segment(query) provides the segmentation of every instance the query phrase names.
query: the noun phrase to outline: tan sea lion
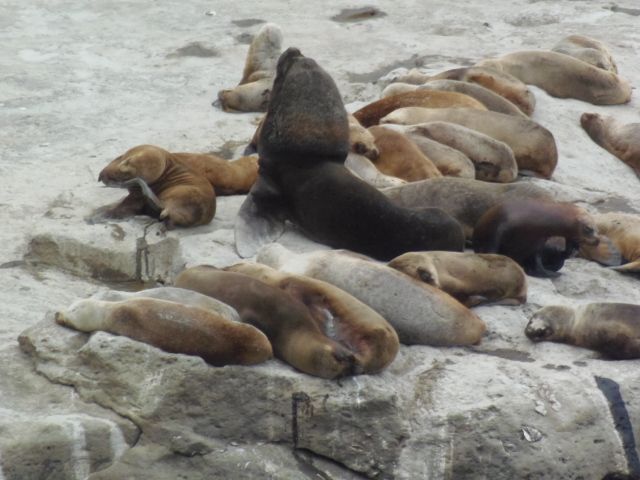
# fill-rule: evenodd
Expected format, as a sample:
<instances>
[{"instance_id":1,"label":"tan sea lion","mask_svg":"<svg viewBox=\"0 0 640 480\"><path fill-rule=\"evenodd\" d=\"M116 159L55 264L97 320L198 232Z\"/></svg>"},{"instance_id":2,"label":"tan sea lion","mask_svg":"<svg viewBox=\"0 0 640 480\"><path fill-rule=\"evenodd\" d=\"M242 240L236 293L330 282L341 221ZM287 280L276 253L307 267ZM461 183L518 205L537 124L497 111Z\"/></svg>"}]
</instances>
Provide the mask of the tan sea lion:
<instances>
[{"instance_id":1,"label":"tan sea lion","mask_svg":"<svg viewBox=\"0 0 640 480\"><path fill-rule=\"evenodd\" d=\"M403 132L411 132L414 136L418 135L436 141L460 151L473 162L475 173L474 177L479 180L492 182L505 183L513 182L517 178L518 168L513 152L509 146L502 142L482 133L463 126L452 123L436 121L408 126L395 125L395 128ZM392 124L383 125L387 127Z\"/></svg>"},{"instance_id":2,"label":"tan sea lion","mask_svg":"<svg viewBox=\"0 0 640 480\"><path fill-rule=\"evenodd\" d=\"M488 110L515 116L527 118L527 116L516 106L504 97L480 85L459 80L445 79L438 79L429 81L423 85L418 86L416 90L434 90L453 91L465 94L474 98L483 104Z\"/></svg>"},{"instance_id":3,"label":"tan sea lion","mask_svg":"<svg viewBox=\"0 0 640 480\"><path fill-rule=\"evenodd\" d=\"M408 92L417 90L417 88L421 85L417 84L405 83L396 82L388 85L383 89L380 95L380 99L382 99L395 95Z\"/></svg>"},{"instance_id":4,"label":"tan sea lion","mask_svg":"<svg viewBox=\"0 0 640 480\"><path fill-rule=\"evenodd\" d=\"M367 183L377 188L383 188L401 185L408 183L406 181L399 178L384 174L378 170L372 161L361 155L350 152L345 161L345 167L352 173Z\"/></svg>"},{"instance_id":5,"label":"tan sea lion","mask_svg":"<svg viewBox=\"0 0 640 480\"><path fill-rule=\"evenodd\" d=\"M429 178L437 178L443 176L430 159L425 156L416 145L401 133L381 126L372 126L368 130L373 136L379 152L378 156L373 162L377 169L384 174L403 179L408 182L423 180Z\"/></svg>"},{"instance_id":6,"label":"tan sea lion","mask_svg":"<svg viewBox=\"0 0 640 480\"><path fill-rule=\"evenodd\" d=\"M509 101L522 111L525 115L530 116L534 111L536 102L534 94L529 90L525 83L509 73L492 68L477 66L471 67L458 68L446 71L429 78L429 82L443 79L454 80L477 84L503 97Z\"/></svg>"},{"instance_id":7,"label":"tan sea lion","mask_svg":"<svg viewBox=\"0 0 640 480\"><path fill-rule=\"evenodd\" d=\"M414 68L405 73L395 77L393 81L397 83L403 83L415 85L421 85L427 82L432 77L422 72L416 68Z\"/></svg>"},{"instance_id":8,"label":"tan sea lion","mask_svg":"<svg viewBox=\"0 0 640 480\"><path fill-rule=\"evenodd\" d=\"M558 152L553 134L547 129L535 122L526 118L520 118L495 112L472 109L453 108L449 109L428 109L417 107L408 107L399 109L381 119L381 123L393 123L407 125L412 125L436 121L454 123L477 131L504 143L511 147L519 169L519 173L532 175L547 179L551 178L558 162Z\"/></svg>"},{"instance_id":9,"label":"tan sea lion","mask_svg":"<svg viewBox=\"0 0 640 480\"><path fill-rule=\"evenodd\" d=\"M238 159L230 161L214 155L208 154L182 153L174 153L175 157L182 162L200 173L210 182L214 189L217 196L240 194L247 194L258 177L258 158L253 156L244 156Z\"/></svg>"},{"instance_id":10,"label":"tan sea lion","mask_svg":"<svg viewBox=\"0 0 640 480\"><path fill-rule=\"evenodd\" d=\"M441 289L455 298L468 308L481 304L490 303L505 305L518 305L525 302L527 297L527 282L525 273L515 261L503 255L450 252L409 252L394 259L387 265L418 280L427 283Z\"/></svg>"},{"instance_id":11,"label":"tan sea lion","mask_svg":"<svg viewBox=\"0 0 640 480\"><path fill-rule=\"evenodd\" d=\"M471 240L474 226L483 214L495 205L504 202L510 202L522 199L537 199L543 201L554 202L553 198L542 188L531 183L520 182L508 184L500 184L484 182L472 179L454 178L445 177L414 182L401 186L382 189L381 192L394 202L407 208L437 207L444 210L461 224L467 239Z\"/></svg>"},{"instance_id":12,"label":"tan sea lion","mask_svg":"<svg viewBox=\"0 0 640 480\"><path fill-rule=\"evenodd\" d=\"M526 336L534 342L545 341L559 342L590 349L600 352L614 359L622 360L640 358L640 305L620 303L591 303L575 307L555 305L545 307L537 311L530 319L525 329Z\"/></svg>"},{"instance_id":13,"label":"tan sea lion","mask_svg":"<svg viewBox=\"0 0 640 480\"><path fill-rule=\"evenodd\" d=\"M56 321L60 324L87 332L99 330L128 337L155 346L167 352L201 356L207 363L217 366L233 364L249 365L263 362L273 357L271 345L264 334L252 326L227 320L207 310L167 301L151 298L132 298L127 300L114 302L89 299L76 302L56 314Z\"/></svg>"},{"instance_id":14,"label":"tan sea lion","mask_svg":"<svg viewBox=\"0 0 640 480\"><path fill-rule=\"evenodd\" d=\"M590 37L579 35L571 35L557 42L550 50L562 54L569 55L594 66L617 74L618 71L616 63L608 50L598 41Z\"/></svg>"},{"instance_id":15,"label":"tan sea lion","mask_svg":"<svg viewBox=\"0 0 640 480\"><path fill-rule=\"evenodd\" d=\"M371 160L375 160L379 154L379 150L375 143L375 138L365 127L364 128L352 114L347 113L349 121L350 141L350 152L356 154L364 156Z\"/></svg>"},{"instance_id":16,"label":"tan sea lion","mask_svg":"<svg viewBox=\"0 0 640 480\"><path fill-rule=\"evenodd\" d=\"M421 134L419 130L419 126L409 126L393 124L383 124L382 127L391 129L404 134L433 163L443 176L476 179L476 170L473 162L465 154L460 151L431 139Z\"/></svg>"},{"instance_id":17,"label":"tan sea lion","mask_svg":"<svg viewBox=\"0 0 640 480\"><path fill-rule=\"evenodd\" d=\"M223 110L229 112L262 112L266 111L276 71L277 62L281 53L283 36L280 27L273 23L266 23L258 32L251 42L247 56L242 78L239 84L235 88L219 91L218 96Z\"/></svg>"},{"instance_id":18,"label":"tan sea lion","mask_svg":"<svg viewBox=\"0 0 640 480\"><path fill-rule=\"evenodd\" d=\"M108 186L119 187L128 186L129 194L117 206L103 214L93 217L93 222L117 219L125 219L138 214L145 214L153 216L164 222L168 230L177 227L189 227L208 224L213 218L216 210L216 199L214 189L204 176L183 163L168 151L152 145L141 145L130 150L113 161L100 172L98 180Z\"/></svg>"},{"instance_id":19,"label":"tan sea lion","mask_svg":"<svg viewBox=\"0 0 640 480\"><path fill-rule=\"evenodd\" d=\"M471 109L488 110L483 104L468 95L456 92L430 91L414 91L397 94L374 102L360 109L353 114L355 118L359 121L361 125L367 128L379 124L381 118L400 108L407 107L442 108L467 108Z\"/></svg>"},{"instance_id":20,"label":"tan sea lion","mask_svg":"<svg viewBox=\"0 0 640 480\"><path fill-rule=\"evenodd\" d=\"M238 311L242 322L255 326L265 334L271 343L274 355L302 372L319 377L332 379L362 373L362 367L357 355L323 334L311 316L306 306L284 291L244 274L219 270L211 266L203 265L184 270L176 279L175 286L192 290L215 298L229 305Z\"/></svg>"},{"instance_id":21,"label":"tan sea lion","mask_svg":"<svg viewBox=\"0 0 640 480\"><path fill-rule=\"evenodd\" d=\"M417 281L402 273L361 256L344 250L318 251L297 255L278 244L265 245L259 252L257 258L259 262L289 273L306 276L327 282L345 291L373 309L385 318L395 328L401 343L408 345L419 344L437 346L450 346L476 344L480 342L485 328L484 322L472 312L446 293L430 285Z\"/></svg>"},{"instance_id":22,"label":"tan sea lion","mask_svg":"<svg viewBox=\"0 0 640 480\"><path fill-rule=\"evenodd\" d=\"M535 200L516 200L518 201L500 203L487 211L478 221L473 229L472 244L475 253L495 253L508 256L522 266L528 275L546 277L559 275L554 271L549 270L542 257L542 250L549 237L563 237L573 245L597 245L599 241L597 234L597 228L590 214L580 206L565 202L542 202Z\"/></svg>"},{"instance_id":23,"label":"tan sea lion","mask_svg":"<svg viewBox=\"0 0 640 480\"><path fill-rule=\"evenodd\" d=\"M580 119L581 125L593 141L634 169L636 174L640 179L640 123L623 124L614 117L610 115L594 113L583 113Z\"/></svg>"},{"instance_id":24,"label":"tan sea lion","mask_svg":"<svg viewBox=\"0 0 640 480\"><path fill-rule=\"evenodd\" d=\"M598 230L599 234L605 238L597 246L582 245L578 257L597 261L606 265L611 265L612 269L624 273L640 273L640 218L633 215L612 213L592 215Z\"/></svg>"},{"instance_id":25,"label":"tan sea lion","mask_svg":"<svg viewBox=\"0 0 640 480\"><path fill-rule=\"evenodd\" d=\"M267 115L258 142L260 161L259 177L240 209L235 224L236 249L242 257L253 256L261 246L278 238L283 233L286 218L315 241L336 248L344 248L387 261L402 253L418 250L446 250L461 251L464 246L464 236L460 225L446 213L438 209L408 210L393 203L377 190L349 172L344 164L350 149L350 135L347 116L342 99L333 79L312 59L306 58L296 48L290 48L281 55Z\"/></svg>"},{"instance_id":26,"label":"tan sea lion","mask_svg":"<svg viewBox=\"0 0 640 480\"><path fill-rule=\"evenodd\" d=\"M378 373L388 366L394 359L398 351L399 341L395 331L388 322L372 309L337 287L325 282L302 276L281 272L265 265L254 263L241 263L224 269L224 270L248 275L286 292L306 305L322 333L357 354L362 366L363 373Z\"/></svg>"},{"instance_id":27,"label":"tan sea lion","mask_svg":"<svg viewBox=\"0 0 640 480\"><path fill-rule=\"evenodd\" d=\"M484 60L475 65L493 68L512 75L526 84L534 85L546 91L549 95L560 98L572 98L598 105L612 105L626 103L630 101L632 91L630 85L615 73L600 69L570 56L555 52L545 51L523 51L514 53L495 59Z\"/></svg>"}]
</instances>

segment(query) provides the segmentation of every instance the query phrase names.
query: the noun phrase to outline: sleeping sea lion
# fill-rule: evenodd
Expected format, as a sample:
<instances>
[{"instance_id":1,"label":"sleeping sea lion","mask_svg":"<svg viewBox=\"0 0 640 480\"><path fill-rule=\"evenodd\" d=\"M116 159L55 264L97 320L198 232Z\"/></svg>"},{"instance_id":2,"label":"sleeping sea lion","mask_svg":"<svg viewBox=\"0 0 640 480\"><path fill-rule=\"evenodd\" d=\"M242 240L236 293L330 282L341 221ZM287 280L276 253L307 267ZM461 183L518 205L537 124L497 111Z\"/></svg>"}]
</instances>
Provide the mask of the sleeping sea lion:
<instances>
[{"instance_id":1,"label":"sleeping sea lion","mask_svg":"<svg viewBox=\"0 0 640 480\"><path fill-rule=\"evenodd\" d=\"M484 322L472 312L446 293L430 285L418 281L389 267L344 250L318 251L297 255L280 245L273 243L263 247L258 254L257 261L282 271L306 276L329 283L345 291L376 311L392 325L397 333L401 343L408 345L416 344L438 346L450 346L476 344L480 342L485 328Z\"/></svg>"},{"instance_id":2,"label":"sleeping sea lion","mask_svg":"<svg viewBox=\"0 0 640 480\"><path fill-rule=\"evenodd\" d=\"M559 342L590 349L600 352L614 359L622 360L640 358L640 305L617 303L591 303L575 307L555 305L545 307L537 311L531 318L525 329L526 336L534 342L545 341Z\"/></svg>"},{"instance_id":3,"label":"sleeping sea lion","mask_svg":"<svg viewBox=\"0 0 640 480\"><path fill-rule=\"evenodd\" d=\"M602 241L597 246L582 245L578 256L613 267L611 269L624 273L640 273L640 218L633 215L612 213L593 215L593 219L598 229Z\"/></svg>"},{"instance_id":4,"label":"sleeping sea lion","mask_svg":"<svg viewBox=\"0 0 640 480\"><path fill-rule=\"evenodd\" d=\"M571 56L604 70L610 71L617 74L618 72L616 63L608 50L598 41L590 37L579 35L571 35L559 41L550 49L551 51Z\"/></svg>"}]
</instances>

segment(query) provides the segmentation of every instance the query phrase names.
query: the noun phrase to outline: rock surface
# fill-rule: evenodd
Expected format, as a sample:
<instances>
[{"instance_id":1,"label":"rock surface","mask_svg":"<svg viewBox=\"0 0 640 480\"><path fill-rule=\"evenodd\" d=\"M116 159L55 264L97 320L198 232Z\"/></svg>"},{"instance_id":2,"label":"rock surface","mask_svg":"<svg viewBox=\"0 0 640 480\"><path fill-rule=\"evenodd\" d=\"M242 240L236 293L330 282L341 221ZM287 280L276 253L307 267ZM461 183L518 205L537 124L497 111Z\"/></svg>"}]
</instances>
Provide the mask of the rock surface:
<instances>
[{"instance_id":1,"label":"rock surface","mask_svg":"<svg viewBox=\"0 0 640 480\"><path fill-rule=\"evenodd\" d=\"M326 69L335 79L350 112L377 98L387 80L374 83L394 69L419 67L428 75L521 50L548 49L567 34L590 35L605 44L630 84L639 82L637 9L603 2L546 2L523 0L467 3L464 8L438 0L413 5L383 1L362 10L335 0L301 4L247 1L227 3L123 2L75 3L41 0L0 4L0 53L6 73L0 88L1 141L4 147L0 164L0 239L0 354L4 367L0 373L0 479L139 479L212 478L541 479L640 478L640 464L635 439L640 438L639 361L609 362L594 352L560 344L529 342L523 331L530 315L542 306L607 301L640 303L639 281L578 258L567 261L560 277L550 280L529 278L529 300L520 307L485 306L474 309L488 325L482 345L471 348L401 347L398 357L384 373L332 382L303 375L275 359L255 367L210 367L198 358L167 354L141 343L100 332L90 336L55 325L52 312L107 288L131 289L154 284L169 284L184 267L207 263L221 267L241 261L234 250L233 222L244 197L219 197L216 218L207 226L169 232L150 218L138 217L129 222L89 225L85 221L95 209L123 198L126 192L98 185L97 174L109 161L137 144L155 144L171 151L212 152L236 159L250 140L261 113L229 114L210 106L218 91L238 83L251 37L269 20L283 29L285 47L296 46ZM551 181L533 180L562 200L577 202L592 211L640 213L640 188L632 169L594 144L579 126L583 111L613 114L624 123L638 122L638 97L625 105L604 108L569 99L559 100L532 86L538 103L532 118L554 133L561 159ZM279 242L299 253L325 247L309 241L290 224Z\"/></svg>"}]
</instances>

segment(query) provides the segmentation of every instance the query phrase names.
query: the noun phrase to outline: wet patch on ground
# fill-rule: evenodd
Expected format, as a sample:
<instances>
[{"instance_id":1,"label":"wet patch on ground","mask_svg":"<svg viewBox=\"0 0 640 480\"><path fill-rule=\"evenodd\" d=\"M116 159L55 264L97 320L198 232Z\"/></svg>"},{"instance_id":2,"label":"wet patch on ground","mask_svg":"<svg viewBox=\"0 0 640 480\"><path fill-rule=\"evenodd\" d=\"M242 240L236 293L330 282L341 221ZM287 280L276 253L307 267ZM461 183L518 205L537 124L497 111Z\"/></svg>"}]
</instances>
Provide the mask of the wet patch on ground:
<instances>
[{"instance_id":1,"label":"wet patch on ground","mask_svg":"<svg viewBox=\"0 0 640 480\"><path fill-rule=\"evenodd\" d=\"M536 362L528 353L512 349L502 349L488 350L472 350L476 353L488 355L493 356L509 360L529 363Z\"/></svg>"},{"instance_id":2,"label":"wet patch on ground","mask_svg":"<svg viewBox=\"0 0 640 480\"><path fill-rule=\"evenodd\" d=\"M218 56L220 54L214 49L206 46L200 42L192 42L183 47L179 48L174 52L167 55L167 58L194 57L198 57L205 58Z\"/></svg>"},{"instance_id":3,"label":"wet patch on ground","mask_svg":"<svg viewBox=\"0 0 640 480\"><path fill-rule=\"evenodd\" d=\"M344 9L338 14L331 17L332 21L343 23L359 22L360 21L387 16L386 13L374 7L369 6L365 7L352 9Z\"/></svg>"},{"instance_id":4,"label":"wet patch on ground","mask_svg":"<svg viewBox=\"0 0 640 480\"><path fill-rule=\"evenodd\" d=\"M234 20L230 23L232 23L237 26L243 28L249 27L260 24L266 23L266 21L265 20L257 19L244 19L240 20Z\"/></svg>"}]
</instances>

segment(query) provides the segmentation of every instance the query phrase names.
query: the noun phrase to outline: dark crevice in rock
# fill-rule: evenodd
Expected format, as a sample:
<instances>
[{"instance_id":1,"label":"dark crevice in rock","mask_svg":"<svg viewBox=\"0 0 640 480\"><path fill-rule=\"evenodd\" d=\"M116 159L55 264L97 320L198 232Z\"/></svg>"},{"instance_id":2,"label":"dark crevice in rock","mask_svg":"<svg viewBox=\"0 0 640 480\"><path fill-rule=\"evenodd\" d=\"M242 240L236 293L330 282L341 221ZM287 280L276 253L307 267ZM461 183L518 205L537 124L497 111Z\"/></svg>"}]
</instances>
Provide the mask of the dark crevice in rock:
<instances>
[{"instance_id":1,"label":"dark crevice in rock","mask_svg":"<svg viewBox=\"0 0 640 480\"><path fill-rule=\"evenodd\" d=\"M614 425L622 441L625 454L627 460L630 479L636 479L640 478L640 459L637 451L632 424L623 398L621 394L619 384L609 378L594 376L597 385L609 403L609 407L614 421Z\"/></svg>"},{"instance_id":2,"label":"dark crevice in rock","mask_svg":"<svg viewBox=\"0 0 640 480\"><path fill-rule=\"evenodd\" d=\"M299 408L304 409L300 412L313 416L313 407L310 396L304 392L296 392L292 394L292 440L295 448L297 448L298 440L298 414Z\"/></svg>"},{"instance_id":3,"label":"dark crevice in rock","mask_svg":"<svg viewBox=\"0 0 640 480\"><path fill-rule=\"evenodd\" d=\"M319 480L334 480L336 477L330 473L323 470L319 467L315 465L314 458L321 459L323 462L328 463L334 466L338 469L345 470L350 474L352 479L368 479L369 477L360 472L356 471L333 459L318 454L306 449L297 449L292 451L293 456L299 464L301 472L305 473L310 479Z\"/></svg>"}]
</instances>

